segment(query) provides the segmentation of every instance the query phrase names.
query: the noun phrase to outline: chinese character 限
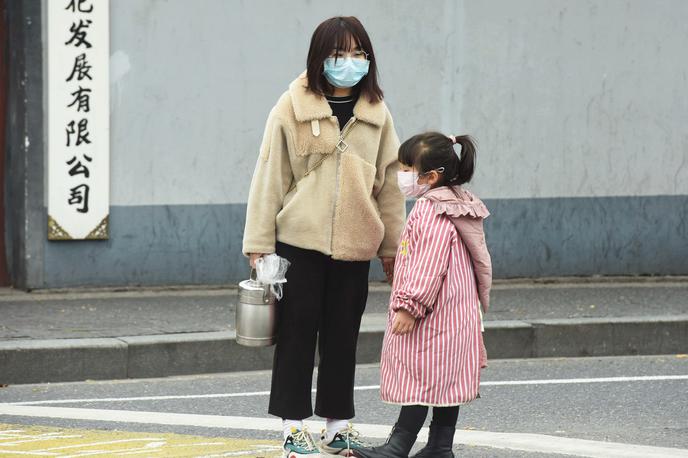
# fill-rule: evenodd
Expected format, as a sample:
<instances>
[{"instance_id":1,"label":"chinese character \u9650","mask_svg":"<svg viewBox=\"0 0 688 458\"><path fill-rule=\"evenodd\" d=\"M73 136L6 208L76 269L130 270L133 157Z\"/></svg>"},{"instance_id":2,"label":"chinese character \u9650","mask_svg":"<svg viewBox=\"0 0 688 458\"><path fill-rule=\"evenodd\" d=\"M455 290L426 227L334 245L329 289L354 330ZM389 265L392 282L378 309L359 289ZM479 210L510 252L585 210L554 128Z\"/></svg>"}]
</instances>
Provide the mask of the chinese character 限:
<instances>
[{"instance_id":1,"label":"chinese character \u9650","mask_svg":"<svg viewBox=\"0 0 688 458\"><path fill-rule=\"evenodd\" d=\"M78 133L75 129L76 122L72 120L68 125L66 129L67 137L67 141L66 146L71 146L71 136L76 133L77 135L75 146L79 146L80 144L85 143L90 144L91 142L89 138L88 125L88 120L84 118L79 121L78 126Z\"/></svg>"},{"instance_id":2,"label":"chinese character \u9650","mask_svg":"<svg viewBox=\"0 0 688 458\"><path fill-rule=\"evenodd\" d=\"M90 5L90 8L86 9L87 8L83 5L88 1L86 0L70 0L70 1L68 5L65 9L66 10L70 10L71 8L72 12L74 12L89 13L93 11L93 5Z\"/></svg>"},{"instance_id":3,"label":"chinese character \u9650","mask_svg":"<svg viewBox=\"0 0 688 458\"><path fill-rule=\"evenodd\" d=\"M75 58L74 65L72 71L70 75L65 81L70 82L76 75L77 81L81 81L85 78L92 80L90 73L91 66L86 59L86 54L82 53Z\"/></svg>"},{"instance_id":4,"label":"chinese character \u9650","mask_svg":"<svg viewBox=\"0 0 688 458\"><path fill-rule=\"evenodd\" d=\"M73 102L66 106L71 107L77 105L76 109L79 111L90 112L90 96L91 88L83 88L79 85L79 89L71 94L74 98Z\"/></svg>"},{"instance_id":5,"label":"chinese character \u9650","mask_svg":"<svg viewBox=\"0 0 688 458\"><path fill-rule=\"evenodd\" d=\"M90 187L86 184L82 184L70 189L70 196L68 200L68 205L79 205L81 206L75 210L81 213L86 213L89 211L88 204Z\"/></svg>"},{"instance_id":6,"label":"chinese character \u9650","mask_svg":"<svg viewBox=\"0 0 688 458\"><path fill-rule=\"evenodd\" d=\"M64 44L67 45L72 44L74 41L74 46L77 47L81 46L82 44L86 46L86 48L90 48L93 46L86 39L86 31L81 29L89 28L92 21L90 20L82 21L84 20L79 20L79 24L73 23L70 28L70 32L72 32L72 37Z\"/></svg>"},{"instance_id":7,"label":"chinese character \u9650","mask_svg":"<svg viewBox=\"0 0 688 458\"><path fill-rule=\"evenodd\" d=\"M68 166L74 164L69 171L69 176L74 176L79 174L83 174L86 178L90 177L90 172L88 168L79 160L78 161L75 155L73 158L66 162ZM92 162L92 158L84 154L83 156L86 162Z\"/></svg>"}]
</instances>

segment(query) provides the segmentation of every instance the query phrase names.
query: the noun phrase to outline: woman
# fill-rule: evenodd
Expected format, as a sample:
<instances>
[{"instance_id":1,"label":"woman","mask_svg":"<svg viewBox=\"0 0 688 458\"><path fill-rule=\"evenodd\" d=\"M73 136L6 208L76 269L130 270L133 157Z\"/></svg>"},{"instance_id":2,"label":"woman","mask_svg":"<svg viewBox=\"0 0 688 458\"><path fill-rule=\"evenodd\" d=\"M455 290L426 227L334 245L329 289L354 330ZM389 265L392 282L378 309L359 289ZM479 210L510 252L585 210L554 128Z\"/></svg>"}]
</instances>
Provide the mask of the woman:
<instances>
[{"instance_id":1,"label":"woman","mask_svg":"<svg viewBox=\"0 0 688 458\"><path fill-rule=\"evenodd\" d=\"M320 23L312 37L305 72L290 84L269 115L249 195L243 250L253 266L261 255L275 252L291 262L282 299L279 304L279 335L274 358L269 413L284 419L284 455L288 457L317 456L321 452L336 455L348 455L351 449L358 448L357 433L349 421L354 416L353 393L356 346L360 323L367 299L370 260L379 255L389 281L393 274L394 258L405 215L405 200L397 185L397 152L399 141L377 80L376 60L369 37L359 20L354 17L335 17ZM319 360L315 414L327 420L318 448L301 421L312 415L311 388L316 340L319 348Z\"/></svg>"}]
</instances>

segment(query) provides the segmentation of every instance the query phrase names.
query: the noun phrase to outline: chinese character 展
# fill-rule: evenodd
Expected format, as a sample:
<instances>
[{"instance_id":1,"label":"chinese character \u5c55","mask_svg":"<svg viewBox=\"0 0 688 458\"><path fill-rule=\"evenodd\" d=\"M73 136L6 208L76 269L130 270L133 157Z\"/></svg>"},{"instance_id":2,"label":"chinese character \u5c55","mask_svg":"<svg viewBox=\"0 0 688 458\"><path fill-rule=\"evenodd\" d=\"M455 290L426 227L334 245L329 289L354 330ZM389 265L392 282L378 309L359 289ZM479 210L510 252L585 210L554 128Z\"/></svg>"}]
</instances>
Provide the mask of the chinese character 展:
<instances>
[{"instance_id":1,"label":"chinese character \u5c55","mask_svg":"<svg viewBox=\"0 0 688 458\"><path fill-rule=\"evenodd\" d=\"M81 81L85 78L92 80L90 73L91 66L86 59L86 54L82 53L75 58L74 65L72 71L70 75L65 81L70 82L76 75L77 81Z\"/></svg>"}]
</instances>

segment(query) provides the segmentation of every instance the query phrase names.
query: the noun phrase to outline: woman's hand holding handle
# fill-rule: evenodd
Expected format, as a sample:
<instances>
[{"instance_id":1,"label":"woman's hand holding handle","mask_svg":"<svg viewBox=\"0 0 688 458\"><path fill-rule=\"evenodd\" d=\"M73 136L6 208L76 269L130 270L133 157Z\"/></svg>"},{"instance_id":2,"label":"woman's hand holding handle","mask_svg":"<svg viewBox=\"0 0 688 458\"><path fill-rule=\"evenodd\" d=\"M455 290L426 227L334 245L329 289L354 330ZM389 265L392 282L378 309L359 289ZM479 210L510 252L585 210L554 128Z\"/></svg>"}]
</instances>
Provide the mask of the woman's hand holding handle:
<instances>
[{"instance_id":1,"label":"woman's hand holding handle","mask_svg":"<svg viewBox=\"0 0 688 458\"><path fill-rule=\"evenodd\" d=\"M251 268L255 269L256 267L256 262L257 260L265 255L264 253L249 253L249 261Z\"/></svg>"}]
</instances>

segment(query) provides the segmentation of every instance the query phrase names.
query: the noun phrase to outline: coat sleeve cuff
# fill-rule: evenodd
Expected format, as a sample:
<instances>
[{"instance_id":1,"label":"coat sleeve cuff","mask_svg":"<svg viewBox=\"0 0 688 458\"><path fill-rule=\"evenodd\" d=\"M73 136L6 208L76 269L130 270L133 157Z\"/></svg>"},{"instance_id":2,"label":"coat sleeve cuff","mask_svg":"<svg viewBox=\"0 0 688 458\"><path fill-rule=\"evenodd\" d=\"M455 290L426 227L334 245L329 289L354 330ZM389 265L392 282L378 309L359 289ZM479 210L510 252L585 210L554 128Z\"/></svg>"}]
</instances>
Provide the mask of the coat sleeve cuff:
<instances>
[{"instance_id":1,"label":"coat sleeve cuff","mask_svg":"<svg viewBox=\"0 0 688 458\"><path fill-rule=\"evenodd\" d=\"M417 302L410 299L406 300L398 299L394 300L391 307L394 312L397 312L402 309L408 312L417 319L424 318L426 310L422 305Z\"/></svg>"},{"instance_id":2,"label":"coat sleeve cuff","mask_svg":"<svg viewBox=\"0 0 688 458\"><path fill-rule=\"evenodd\" d=\"M245 257L249 257L249 253L253 253L270 254L275 253L275 245L244 245L242 251Z\"/></svg>"}]
</instances>

